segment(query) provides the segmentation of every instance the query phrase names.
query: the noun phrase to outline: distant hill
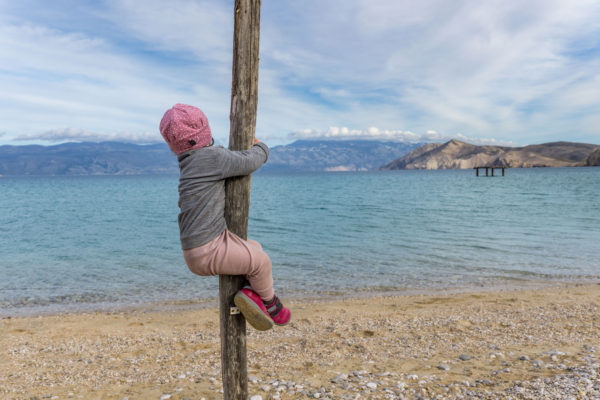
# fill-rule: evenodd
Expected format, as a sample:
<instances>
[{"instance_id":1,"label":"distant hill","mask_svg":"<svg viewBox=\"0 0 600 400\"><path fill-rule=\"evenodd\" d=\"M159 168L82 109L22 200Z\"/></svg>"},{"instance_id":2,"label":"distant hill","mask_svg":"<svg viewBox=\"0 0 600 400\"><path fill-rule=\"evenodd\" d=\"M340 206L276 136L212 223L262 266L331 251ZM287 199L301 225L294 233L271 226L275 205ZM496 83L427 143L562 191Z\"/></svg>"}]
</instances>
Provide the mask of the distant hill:
<instances>
[{"instance_id":1,"label":"distant hill","mask_svg":"<svg viewBox=\"0 0 600 400\"><path fill-rule=\"evenodd\" d=\"M588 166L600 166L600 147L595 150L586 158L585 165Z\"/></svg>"},{"instance_id":2,"label":"distant hill","mask_svg":"<svg viewBox=\"0 0 600 400\"><path fill-rule=\"evenodd\" d=\"M179 172L177 161L166 144L141 145L113 142L103 142L101 143L68 143L51 146L28 145L24 146L0 146L0 175L128 175L151 174L175 174Z\"/></svg>"},{"instance_id":3,"label":"distant hill","mask_svg":"<svg viewBox=\"0 0 600 400\"><path fill-rule=\"evenodd\" d=\"M476 166L534 167L556 167L594 165L589 163L598 162L600 157L598 150L600 146L592 144L565 142L556 142L522 147L478 146L456 140L452 140L443 144L431 143L420 147L410 153L387 164L379 169L385 170L404 169L459 169L472 168ZM596 154L595 158L591 154Z\"/></svg>"},{"instance_id":4,"label":"distant hill","mask_svg":"<svg viewBox=\"0 0 600 400\"><path fill-rule=\"evenodd\" d=\"M283 146L276 146L271 149L268 162L262 167L261 171L360 171L371 170L408 153L421 145L396 142L388 142L365 140L299 140L291 144Z\"/></svg>"},{"instance_id":5,"label":"distant hill","mask_svg":"<svg viewBox=\"0 0 600 400\"><path fill-rule=\"evenodd\" d=\"M100 143L68 143L51 146L30 145L22 146L0 146L0 175L10 176L21 175L130 175L153 174L178 174L179 170L176 158L170 151L166 144L140 145L115 142L104 142ZM385 163L402 156L415 149L419 145L390 142L368 141L307 141L301 140L285 146L276 146L271 149L269 160L259 171L358 171L374 169Z\"/></svg>"}]
</instances>

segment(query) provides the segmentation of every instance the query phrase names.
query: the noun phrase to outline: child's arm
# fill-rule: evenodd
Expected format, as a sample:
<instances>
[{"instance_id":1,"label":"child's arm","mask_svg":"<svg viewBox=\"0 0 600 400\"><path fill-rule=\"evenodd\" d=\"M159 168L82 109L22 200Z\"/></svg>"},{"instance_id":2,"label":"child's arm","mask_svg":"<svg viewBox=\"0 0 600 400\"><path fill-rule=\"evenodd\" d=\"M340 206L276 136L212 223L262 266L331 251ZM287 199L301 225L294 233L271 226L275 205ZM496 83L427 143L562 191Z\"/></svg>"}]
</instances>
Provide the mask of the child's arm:
<instances>
[{"instance_id":1,"label":"child's arm","mask_svg":"<svg viewBox=\"0 0 600 400\"><path fill-rule=\"evenodd\" d=\"M248 175L262 166L268 160L269 149L267 145L256 140L251 149L242 151L232 151L225 149L223 149L220 160L222 169L222 177L224 178L236 176Z\"/></svg>"}]
</instances>

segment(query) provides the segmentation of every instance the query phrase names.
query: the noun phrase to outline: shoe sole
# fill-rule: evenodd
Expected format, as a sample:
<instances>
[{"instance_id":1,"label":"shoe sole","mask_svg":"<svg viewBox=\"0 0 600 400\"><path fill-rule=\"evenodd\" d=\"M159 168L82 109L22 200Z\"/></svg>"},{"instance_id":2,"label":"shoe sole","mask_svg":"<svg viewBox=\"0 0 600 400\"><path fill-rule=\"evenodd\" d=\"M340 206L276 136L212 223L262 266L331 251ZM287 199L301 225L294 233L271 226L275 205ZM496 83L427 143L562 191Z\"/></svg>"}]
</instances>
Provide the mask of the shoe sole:
<instances>
[{"instance_id":1,"label":"shoe sole","mask_svg":"<svg viewBox=\"0 0 600 400\"><path fill-rule=\"evenodd\" d=\"M247 322L259 331L265 331L271 329L274 324L273 320L264 313L256 303L242 292L238 292L234 298L234 303L240 310Z\"/></svg>"},{"instance_id":2,"label":"shoe sole","mask_svg":"<svg viewBox=\"0 0 600 400\"><path fill-rule=\"evenodd\" d=\"M273 323L279 326L284 326L288 325L291 321L291 316L290 318L287 322L283 323L277 323L275 322Z\"/></svg>"}]
</instances>

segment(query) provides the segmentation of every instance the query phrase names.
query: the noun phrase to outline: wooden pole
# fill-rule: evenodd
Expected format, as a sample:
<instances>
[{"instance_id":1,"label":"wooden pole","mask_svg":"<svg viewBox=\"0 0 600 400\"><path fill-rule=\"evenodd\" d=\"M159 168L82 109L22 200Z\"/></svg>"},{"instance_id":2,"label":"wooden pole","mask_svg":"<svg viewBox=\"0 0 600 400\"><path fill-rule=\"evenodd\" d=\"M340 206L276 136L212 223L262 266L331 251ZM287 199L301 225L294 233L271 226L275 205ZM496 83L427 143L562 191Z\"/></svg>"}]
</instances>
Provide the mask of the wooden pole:
<instances>
[{"instance_id":1,"label":"wooden pole","mask_svg":"<svg viewBox=\"0 0 600 400\"><path fill-rule=\"evenodd\" d=\"M260 17L261 0L235 0L234 11L234 38L229 150L246 150L252 146L255 130L257 105ZM246 345L246 324L242 314L230 315L230 309L234 306L233 297L244 284L245 277L220 275L220 320L222 375L224 395L224 400L246 400L248 396ZM250 192L250 176L229 178L225 185L225 217L228 229L243 239L247 239L247 232Z\"/></svg>"}]
</instances>

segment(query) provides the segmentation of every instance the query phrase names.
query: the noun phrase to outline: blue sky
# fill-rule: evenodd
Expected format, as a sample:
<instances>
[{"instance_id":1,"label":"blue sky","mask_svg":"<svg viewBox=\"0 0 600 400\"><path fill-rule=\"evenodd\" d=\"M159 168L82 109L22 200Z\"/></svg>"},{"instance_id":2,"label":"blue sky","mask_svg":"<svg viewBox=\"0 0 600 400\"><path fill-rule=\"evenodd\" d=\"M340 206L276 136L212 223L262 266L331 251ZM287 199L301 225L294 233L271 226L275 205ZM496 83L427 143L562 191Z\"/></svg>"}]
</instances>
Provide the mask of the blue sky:
<instances>
[{"instance_id":1,"label":"blue sky","mask_svg":"<svg viewBox=\"0 0 600 400\"><path fill-rule=\"evenodd\" d=\"M596 0L465 1L423 0L419 1L347 0L262 0L261 35L257 136L270 145L285 144L299 138L369 138L416 141L460 138L474 143L519 145L565 140L600 144L600 2ZM233 22L233 0L163 1L152 0L82 1L0 0L0 144L50 144L76 140L115 140L145 143L161 141L158 125L164 111L179 102L197 105L207 113L217 143L228 144Z\"/></svg>"}]
</instances>

